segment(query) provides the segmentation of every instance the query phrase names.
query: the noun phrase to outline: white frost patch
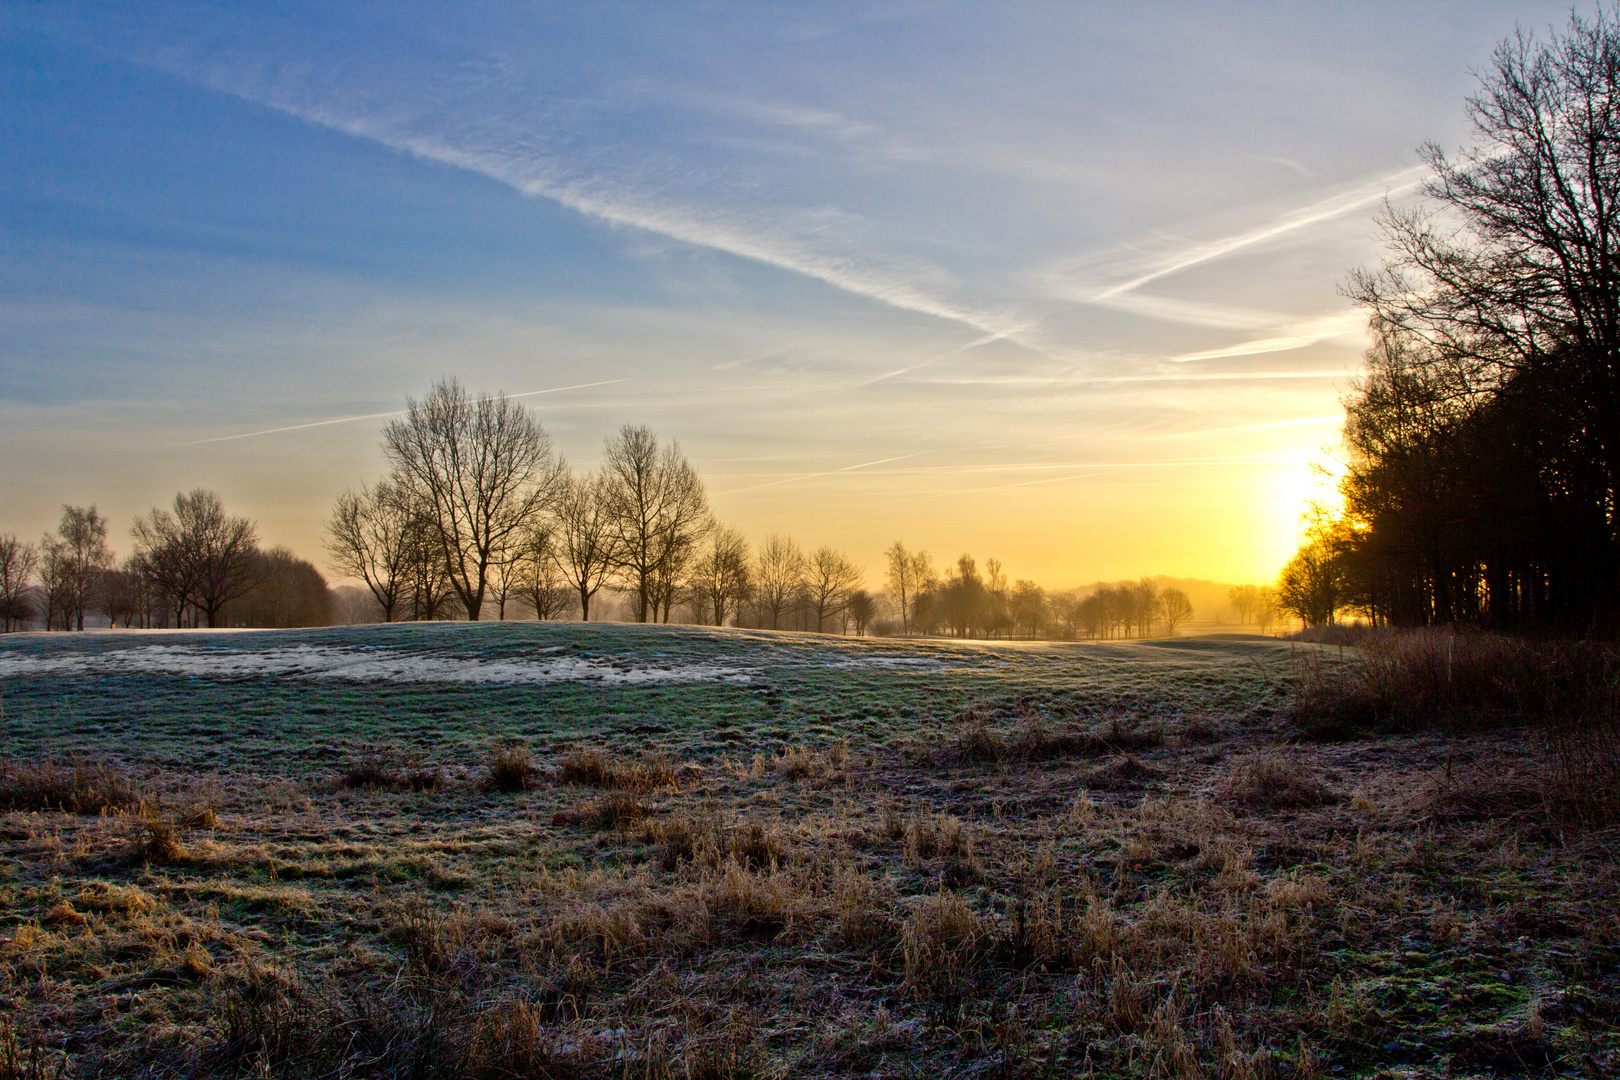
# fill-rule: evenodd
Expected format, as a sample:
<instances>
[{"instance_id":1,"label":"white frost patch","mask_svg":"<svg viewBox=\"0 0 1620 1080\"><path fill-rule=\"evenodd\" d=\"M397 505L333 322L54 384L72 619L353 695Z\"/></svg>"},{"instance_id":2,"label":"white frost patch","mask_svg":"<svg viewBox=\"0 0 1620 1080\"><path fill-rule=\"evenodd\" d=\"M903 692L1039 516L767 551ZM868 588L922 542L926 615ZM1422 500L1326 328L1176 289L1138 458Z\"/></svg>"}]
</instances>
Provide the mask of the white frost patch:
<instances>
[{"instance_id":1,"label":"white frost patch","mask_svg":"<svg viewBox=\"0 0 1620 1080\"><path fill-rule=\"evenodd\" d=\"M539 684L563 682L596 682L607 686L718 681L748 683L765 669L747 664L656 662L638 658L556 656L549 648L532 659L508 658L490 660L385 649L306 645L243 650L177 645L153 645L89 654L83 653L45 657L0 651L0 677L52 675L102 677L124 675L166 675L228 680L273 677L316 681L451 684ZM861 657L826 661L825 667L935 670L946 666L939 661L916 657Z\"/></svg>"}]
</instances>

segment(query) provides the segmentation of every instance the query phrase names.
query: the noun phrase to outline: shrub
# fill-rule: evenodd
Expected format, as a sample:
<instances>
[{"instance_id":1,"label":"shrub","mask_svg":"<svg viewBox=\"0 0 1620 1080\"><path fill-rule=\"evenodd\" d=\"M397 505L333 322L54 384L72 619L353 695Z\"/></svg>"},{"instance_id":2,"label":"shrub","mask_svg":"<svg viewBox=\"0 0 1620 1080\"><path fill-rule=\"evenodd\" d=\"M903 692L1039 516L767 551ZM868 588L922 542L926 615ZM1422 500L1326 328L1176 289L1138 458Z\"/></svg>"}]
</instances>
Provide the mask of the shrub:
<instances>
[{"instance_id":1,"label":"shrub","mask_svg":"<svg viewBox=\"0 0 1620 1080\"><path fill-rule=\"evenodd\" d=\"M1620 652L1613 645L1551 640L1537 641L1471 631L1425 630L1384 632L1368 637L1362 647L1336 659L1314 649L1302 656L1295 686L1295 722L1308 736L1334 739L1374 730L1439 728L1464 730L1496 725L1531 723L1544 727L1551 752L1543 786L1544 804L1560 816L1598 826L1620 821Z\"/></svg>"}]
</instances>

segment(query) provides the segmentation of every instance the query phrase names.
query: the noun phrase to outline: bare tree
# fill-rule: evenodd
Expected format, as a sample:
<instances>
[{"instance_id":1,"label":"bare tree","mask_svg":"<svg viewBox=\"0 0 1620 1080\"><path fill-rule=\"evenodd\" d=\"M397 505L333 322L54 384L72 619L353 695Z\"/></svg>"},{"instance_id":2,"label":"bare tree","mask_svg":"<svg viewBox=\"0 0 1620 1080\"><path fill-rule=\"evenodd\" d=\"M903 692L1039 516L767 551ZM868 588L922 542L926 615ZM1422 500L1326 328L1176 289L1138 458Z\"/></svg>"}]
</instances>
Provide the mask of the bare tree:
<instances>
[{"instance_id":1,"label":"bare tree","mask_svg":"<svg viewBox=\"0 0 1620 1080\"><path fill-rule=\"evenodd\" d=\"M1178 627L1192 617L1193 607L1185 591L1174 587L1167 587L1160 594L1158 600L1159 615L1165 625L1168 636L1174 637Z\"/></svg>"},{"instance_id":2,"label":"bare tree","mask_svg":"<svg viewBox=\"0 0 1620 1080\"><path fill-rule=\"evenodd\" d=\"M1137 637L1148 637L1159 605L1159 591L1155 581L1144 577L1134 584L1125 586L1128 598L1129 622L1137 627Z\"/></svg>"},{"instance_id":3,"label":"bare tree","mask_svg":"<svg viewBox=\"0 0 1620 1080\"><path fill-rule=\"evenodd\" d=\"M438 382L421 402L408 399L405 418L390 422L383 434L383 449L400 479L430 509L441 560L469 621L479 620L494 561L506 543L547 509L567 468L554 452L550 438L529 410L503 393L472 398L457 379Z\"/></svg>"},{"instance_id":4,"label":"bare tree","mask_svg":"<svg viewBox=\"0 0 1620 1080\"><path fill-rule=\"evenodd\" d=\"M102 575L103 584L100 593L101 609L115 627L121 619L125 628L131 627L138 618L145 624L145 616L150 605L146 583L134 565L133 560L126 560L124 567L106 570Z\"/></svg>"},{"instance_id":5,"label":"bare tree","mask_svg":"<svg viewBox=\"0 0 1620 1080\"><path fill-rule=\"evenodd\" d=\"M851 593L861 583L862 571L843 554L824 544L805 559L804 581L807 602L816 619L816 633L824 632L826 620L843 612Z\"/></svg>"},{"instance_id":6,"label":"bare tree","mask_svg":"<svg viewBox=\"0 0 1620 1080\"><path fill-rule=\"evenodd\" d=\"M342 575L360 578L379 604L385 622L394 622L410 584L409 562L411 555L409 498L398 483L385 478L370 488L363 485L358 493L347 491L340 495L327 526L326 548L332 559L332 568Z\"/></svg>"},{"instance_id":7,"label":"bare tree","mask_svg":"<svg viewBox=\"0 0 1620 1080\"><path fill-rule=\"evenodd\" d=\"M226 604L248 592L257 582L263 565L258 557L256 526L248 518L228 516L216 493L198 488L189 494L177 494L172 511L154 507L146 517L137 519L132 530L141 564L157 586L183 604L195 606L210 628L218 626Z\"/></svg>"},{"instance_id":8,"label":"bare tree","mask_svg":"<svg viewBox=\"0 0 1620 1080\"><path fill-rule=\"evenodd\" d=\"M711 620L714 626L723 626L729 614L733 616L751 592L749 545L740 530L727 526L721 526L714 529L694 566L688 585L699 620Z\"/></svg>"},{"instance_id":9,"label":"bare tree","mask_svg":"<svg viewBox=\"0 0 1620 1080\"><path fill-rule=\"evenodd\" d=\"M28 600L28 592L32 578L38 567L38 550L34 545L22 542L13 534L0 535L0 622L6 633L26 623L34 615Z\"/></svg>"},{"instance_id":10,"label":"bare tree","mask_svg":"<svg viewBox=\"0 0 1620 1080\"><path fill-rule=\"evenodd\" d=\"M604 486L615 549L617 570L622 584L634 594L636 618L643 623L662 615L666 622L682 575L697 546L712 525L702 481L674 441L662 448L650 427L625 425L616 437L606 440L603 464Z\"/></svg>"},{"instance_id":11,"label":"bare tree","mask_svg":"<svg viewBox=\"0 0 1620 1080\"><path fill-rule=\"evenodd\" d=\"M1228 591L1228 600L1238 618L1239 624L1247 624L1255 621L1259 600L1259 588L1253 585L1232 586Z\"/></svg>"},{"instance_id":12,"label":"bare tree","mask_svg":"<svg viewBox=\"0 0 1620 1080\"><path fill-rule=\"evenodd\" d=\"M866 589L858 589L850 594L846 608L848 619L854 623L856 636L865 636L867 627L877 613L877 601Z\"/></svg>"},{"instance_id":13,"label":"bare tree","mask_svg":"<svg viewBox=\"0 0 1620 1080\"><path fill-rule=\"evenodd\" d=\"M1022 629L1029 638L1038 637L1044 628L1049 610L1045 590L1031 580L1019 580L1014 586L1010 599L1011 612L1015 626Z\"/></svg>"},{"instance_id":14,"label":"bare tree","mask_svg":"<svg viewBox=\"0 0 1620 1080\"><path fill-rule=\"evenodd\" d=\"M804 592L805 560L803 554L790 537L772 533L758 550L754 574L756 601L762 610L769 612L772 629L779 629L781 615L799 601Z\"/></svg>"},{"instance_id":15,"label":"bare tree","mask_svg":"<svg viewBox=\"0 0 1620 1080\"><path fill-rule=\"evenodd\" d=\"M609 579L619 562L613 518L603 478L597 473L581 476L567 476L561 488L557 508L554 555L557 566L572 589L578 593L582 620L589 621L590 601Z\"/></svg>"},{"instance_id":16,"label":"bare tree","mask_svg":"<svg viewBox=\"0 0 1620 1080\"><path fill-rule=\"evenodd\" d=\"M61 612L63 629L84 629L84 616L95 601L101 584L100 578L111 562L111 553L106 544L107 522L94 505L87 508L64 505L62 517L55 536L47 535L42 545L48 567L50 607Z\"/></svg>"},{"instance_id":17,"label":"bare tree","mask_svg":"<svg viewBox=\"0 0 1620 1080\"><path fill-rule=\"evenodd\" d=\"M554 522L544 522L531 527L523 533L516 557L509 565L503 579L510 587L512 594L526 603L534 612L536 620L545 621L554 618L563 612L569 603L571 591L561 575L558 545L558 530Z\"/></svg>"},{"instance_id":18,"label":"bare tree","mask_svg":"<svg viewBox=\"0 0 1620 1080\"><path fill-rule=\"evenodd\" d=\"M917 595L922 589L922 584L918 581L921 566L932 567L925 552L909 552L900 541L896 539L885 552L887 563L887 587L900 610L903 634L909 634L911 630L912 609Z\"/></svg>"}]
</instances>

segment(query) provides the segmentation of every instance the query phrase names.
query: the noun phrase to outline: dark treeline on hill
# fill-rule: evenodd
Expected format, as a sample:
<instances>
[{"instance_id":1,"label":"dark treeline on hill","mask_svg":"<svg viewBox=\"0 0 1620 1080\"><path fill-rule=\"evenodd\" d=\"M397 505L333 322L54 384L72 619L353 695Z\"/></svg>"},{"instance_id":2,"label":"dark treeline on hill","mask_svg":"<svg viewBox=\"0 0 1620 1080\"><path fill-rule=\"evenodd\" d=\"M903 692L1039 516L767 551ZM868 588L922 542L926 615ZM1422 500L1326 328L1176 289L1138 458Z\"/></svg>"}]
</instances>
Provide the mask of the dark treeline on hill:
<instances>
[{"instance_id":1,"label":"dark treeline on hill","mask_svg":"<svg viewBox=\"0 0 1620 1080\"><path fill-rule=\"evenodd\" d=\"M1304 544L1282 575L1279 588L1284 609L1310 623L1330 622L1344 608L1390 625L1452 624L1611 636L1620 630L1620 104L1620 25L1601 9L1592 22L1573 16L1565 30L1543 41L1523 32L1501 44L1468 105L1476 139L1472 149L1453 159L1432 144L1424 150L1433 173L1425 191L1437 211L1386 209L1381 218L1390 253L1381 269L1354 274L1347 291L1369 311L1376 340L1367 370L1346 399L1344 514L1316 513Z\"/></svg>"}]
</instances>

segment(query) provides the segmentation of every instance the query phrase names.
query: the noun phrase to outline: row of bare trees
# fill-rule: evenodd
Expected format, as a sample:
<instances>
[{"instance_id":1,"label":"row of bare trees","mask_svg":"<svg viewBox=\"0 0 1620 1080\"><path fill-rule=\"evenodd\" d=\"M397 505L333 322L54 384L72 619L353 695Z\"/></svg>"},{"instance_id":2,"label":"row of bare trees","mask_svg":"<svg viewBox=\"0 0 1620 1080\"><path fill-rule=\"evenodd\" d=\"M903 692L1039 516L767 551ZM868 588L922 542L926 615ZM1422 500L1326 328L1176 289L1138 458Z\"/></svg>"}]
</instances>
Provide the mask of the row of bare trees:
<instances>
[{"instance_id":1,"label":"row of bare trees","mask_svg":"<svg viewBox=\"0 0 1620 1080\"><path fill-rule=\"evenodd\" d=\"M392 471L374 484L340 496L326 530L333 568L365 582L385 621L458 617L475 620L492 613L502 619L514 601L542 620L567 612L588 620L599 593L609 587L625 597L634 620L669 622L681 608L697 621L824 630L852 615L862 626L871 613L856 597L863 572L844 555L826 546L805 554L788 537L771 536L755 556L741 533L714 520L701 479L676 442L662 443L648 427L627 425L605 441L600 468L584 473L572 471L530 411L504 394L472 396L457 380L443 380L384 430L382 448Z\"/></svg>"},{"instance_id":2,"label":"row of bare trees","mask_svg":"<svg viewBox=\"0 0 1620 1080\"><path fill-rule=\"evenodd\" d=\"M0 623L7 632L42 622L45 629L84 629L87 614L105 616L110 624L140 627L321 625L329 621L328 587L318 570L283 548L261 551L255 525L247 518L228 514L216 493L201 489L177 494L171 508L155 507L136 521L131 531L133 551L120 561L108 543L108 520L94 507L65 506L58 528L35 545L11 535L0 536Z\"/></svg>"},{"instance_id":3,"label":"row of bare trees","mask_svg":"<svg viewBox=\"0 0 1620 1080\"><path fill-rule=\"evenodd\" d=\"M927 552L909 550L898 540L886 552L888 593L884 599L898 620L900 633L934 634L943 632L960 637L1146 637L1159 628L1171 636L1194 615L1191 601L1181 588L1162 587L1148 578L1135 583L1099 584L1087 595L1050 594L1033 580L1019 580L1010 584L999 561L987 558L982 575L973 556L965 554L942 573L936 571Z\"/></svg>"}]
</instances>

